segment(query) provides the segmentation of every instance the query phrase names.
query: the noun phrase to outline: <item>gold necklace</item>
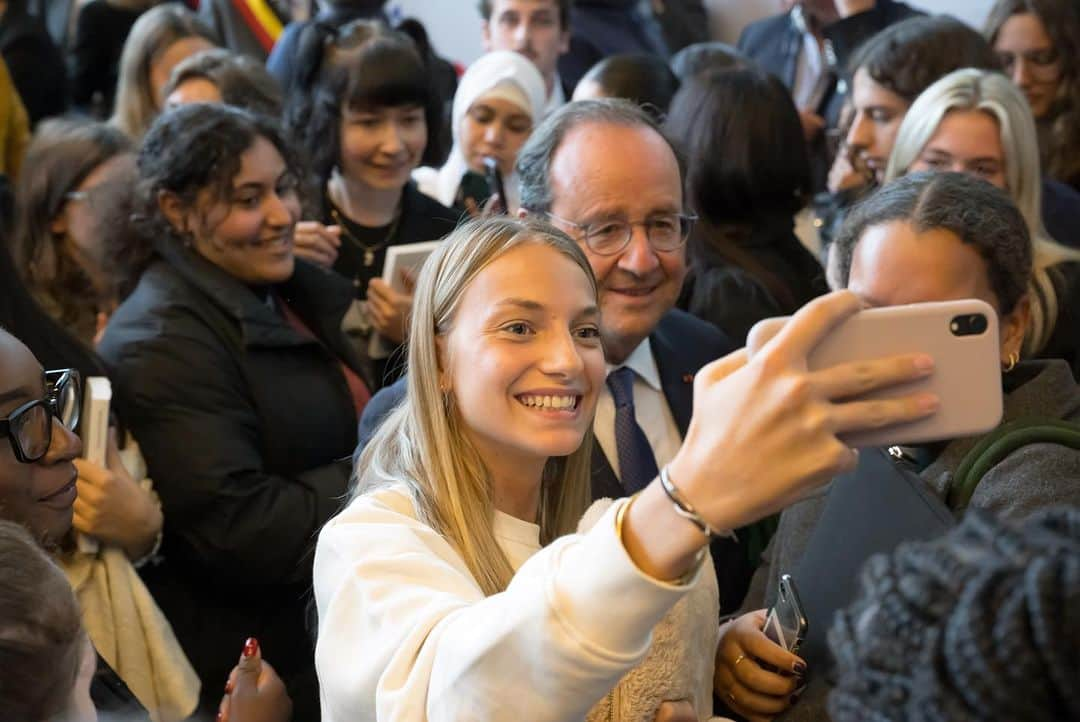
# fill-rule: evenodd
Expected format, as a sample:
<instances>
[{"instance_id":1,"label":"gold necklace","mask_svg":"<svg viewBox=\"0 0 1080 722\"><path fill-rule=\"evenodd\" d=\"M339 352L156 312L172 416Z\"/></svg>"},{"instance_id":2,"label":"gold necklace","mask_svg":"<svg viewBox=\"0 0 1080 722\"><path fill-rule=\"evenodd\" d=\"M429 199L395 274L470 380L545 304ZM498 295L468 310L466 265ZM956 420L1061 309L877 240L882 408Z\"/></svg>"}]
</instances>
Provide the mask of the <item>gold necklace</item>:
<instances>
[{"instance_id":1,"label":"gold necklace","mask_svg":"<svg viewBox=\"0 0 1080 722\"><path fill-rule=\"evenodd\" d=\"M341 229L343 236L363 252L363 264L366 269L373 266L376 253L386 247L394 237L400 224L402 214L400 203L395 212L394 218L386 235L380 242L373 244L368 244L359 239L351 230L348 223L351 223L351 219L345 219L339 212L336 207L331 206L330 213L335 222ZM354 280L354 285L360 283L358 278Z\"/></svg>"}]
</instances>

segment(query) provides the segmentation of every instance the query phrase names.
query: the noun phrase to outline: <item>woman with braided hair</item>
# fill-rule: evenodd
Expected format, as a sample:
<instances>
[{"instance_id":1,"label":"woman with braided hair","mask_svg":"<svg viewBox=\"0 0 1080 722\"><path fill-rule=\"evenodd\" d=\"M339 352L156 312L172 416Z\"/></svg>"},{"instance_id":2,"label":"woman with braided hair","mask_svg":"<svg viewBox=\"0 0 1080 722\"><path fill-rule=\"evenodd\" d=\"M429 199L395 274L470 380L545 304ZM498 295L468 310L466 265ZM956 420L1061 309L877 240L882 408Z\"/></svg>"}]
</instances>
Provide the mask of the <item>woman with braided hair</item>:
<instances>
[{"instance_id":1,"label":"woman with braided hair","mask_svg":"<svg viewBox=\"0 0 1080 722\"><path fill-rule=\"evenodd\" d=\"M978 298L993 306L998 316L1003 407L1002 427L1021 420L1080 423L1080 391L1067 364L1059 359L1020 359L1029 324L1033 251L1025 216L1004 191L967 173L913 173L888 183L852 209L833 246L837 282L874 307ZM776 533L763 553L742 606L744 614L722 628L717 657L717 681L723 697L739 714L765 716L784 713L788 722L823 719L828 683L826 664L814 665L796 705L781 685L785 680L768 669L770 656L780 649L762 633L766 609L774 603L780 574L797 571L829 502L846 492L829 486L784 509ZM979 474L966 508L986 510L1007 519L1021 519L1056 505L1080 506L1080 451L1060 443L1038 442L1015 447ZM918 475L928 491L946 501L969 453L996 431L983 436L949 439L889 449L898 466ZM852 526L842 527L849 544L859 544ZM956 501L950 505L959 515L965 505ZM816 619L811 624L827 624L828 620Z\"/></svg>"},{"instance_id":2,"label":"woman with braided hair","mask_svg":"<svg viewBox=\"0 0 1080 722\"><path fill-rule=\"evenodd\" d=\"M985 512L971 511L955 531L935 542L904 545L894 555L874 557L863 571L860 598L836 618L829 641L838 662L838 682L829 699L829 711L834 722L973 720L987 721L1080 720L1080 662L1075 651L1080 648L1080 508L1062 507L1040 513L1021 525L1001 522Z\"/></svg>"}]
</instances>

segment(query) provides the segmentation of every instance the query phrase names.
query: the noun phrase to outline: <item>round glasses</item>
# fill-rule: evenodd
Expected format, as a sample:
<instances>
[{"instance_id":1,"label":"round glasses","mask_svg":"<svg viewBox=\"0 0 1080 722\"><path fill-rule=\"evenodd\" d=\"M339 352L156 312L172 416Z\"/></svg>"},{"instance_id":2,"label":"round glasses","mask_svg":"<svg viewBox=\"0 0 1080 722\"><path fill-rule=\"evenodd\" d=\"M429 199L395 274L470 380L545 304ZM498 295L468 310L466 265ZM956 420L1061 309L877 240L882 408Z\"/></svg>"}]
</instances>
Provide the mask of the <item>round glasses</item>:
<instances>
[{"instance_id":1,"label":"round glasses","mask_svg":"<svg viewBox=\"0 0 1080 722\"><path fill-rule=\"evenodd\" d=\"M698 216L672 213L658 214L641 221L606 220L588 224L581 224L561 218L549 212L546 216L560 223L577 229L581 234L585 244L596 255L614 255L624 250L631 242L634 226L643 226L650 246L654 251L661 252L675 251L684 245Z\"/></svg>"},{"instance_id":2,"label":"round glasses","mask_svg":"<svg viewBox=\"0 0 1080 722\"><path fill-rule=\"evenodd\" d=\"M81 409L81 381L78 371L74 369L48 371L45 373L46 391L45 398L28 402L17 408L6 418L0 420L0 437L7 435L17 460L22 463L32 463L41 459L47 452L51 444L54 417L72 431L77 425Z\"/></svg>"}]
</instances>

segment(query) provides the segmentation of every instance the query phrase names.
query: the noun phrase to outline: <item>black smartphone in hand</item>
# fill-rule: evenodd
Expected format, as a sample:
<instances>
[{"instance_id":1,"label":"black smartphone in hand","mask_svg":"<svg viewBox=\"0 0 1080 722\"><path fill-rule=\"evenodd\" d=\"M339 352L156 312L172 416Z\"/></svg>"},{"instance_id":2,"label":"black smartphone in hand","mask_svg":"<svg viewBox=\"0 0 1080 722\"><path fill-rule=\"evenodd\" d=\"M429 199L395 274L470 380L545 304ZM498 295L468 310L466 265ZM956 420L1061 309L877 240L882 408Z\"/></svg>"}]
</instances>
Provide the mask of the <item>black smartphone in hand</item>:
<instances>
[{"instance_id":1,"label":"black smartphone in hand","mask_svg":"<svg viewBox=\"0 0 1080 722\"><path fill-rule=\"evenodd\" d=\"M503 178L496 159L487 155L483 160L486 171L486 177L489 189L493 195L497 195L499 205L499 209L492 209L493 213L505 214L508 210L507 205L507 198L504 185Z\"/></svg>"}]
</instances>

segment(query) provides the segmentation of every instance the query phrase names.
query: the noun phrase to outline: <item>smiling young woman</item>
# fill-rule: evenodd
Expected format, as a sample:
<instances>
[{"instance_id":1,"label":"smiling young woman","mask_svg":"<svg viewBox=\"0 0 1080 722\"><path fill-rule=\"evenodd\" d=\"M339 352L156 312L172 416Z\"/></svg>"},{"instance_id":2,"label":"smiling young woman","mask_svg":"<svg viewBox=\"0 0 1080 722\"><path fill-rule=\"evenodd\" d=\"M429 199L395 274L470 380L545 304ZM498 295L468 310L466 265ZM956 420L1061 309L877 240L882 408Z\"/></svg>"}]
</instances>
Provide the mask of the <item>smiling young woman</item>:
<instances>
[{"instance_id":1,"label":"smiling young woman","mask_svg":"<svg viewBox=\"0 0 1080 722\"><path fill-rule=\"evenodd\" d=\"M166 112L150 129L138 159L137 223L150 257L136 288L112 318L99 348L114 378L114 403L140 443L167 519L162 548L166 561L144 575L201 678L204 709L215 710L232 660L248 636L256 636L275 659L296 703L298 720L317 716L311 648L304 630L303 591L310 583L309 539L334 511L347 486L349 466L339 462L355 446L357 417L369 394L358 373L359 362L339 327L353 296L347 280L293 256L293 232L300 214L296 159L275 124L242 110L216 105L190 105Z\"/></svg>"},{"instance_id":2,"label":"smiling young woman","mask_svg":"<svg viewBox=\"0 0 1080 722\"><path fill-rule=\"evenodd\" d=\"M738 528L781 507L855 458L830 430L866 426L880 412L893 420L931 414L934 400L910 398L886 405L834 404L826 399L849 397L861 374L842 367L805 374L805 354L828 328L859 307L853 296L837 293L802 309L775 344L749 364L740 352L702 368L695 385L695 419L674 459L651 484L629 501L619 500L586 534L572 534L588 500L593 414L606 370L599 331L597 282L581 245L547 224L494 218L464 224L427 260L417 283L410 335L407 393L362 453L353 500L319 535L313 584L320 618L316 655L325 721L508 719L524 710L530 720L580 719L648 651L651 629L695 583L712 530ZM865 366L875 388L919 376L912 358L894 358Z\"/></svg>"},{"instance_id":3,"label":"smiling young woman","mask_svg":"<svg viewBox=\"0 0 1080 722\"><path fill-rule=\"evenodd\" d=\"M376 22L357 20L335 31L315 22L301 31L296 66L303 92L295 91L286 112L288 127L298 146L309 154L315 198L295 234L297 255L331 269L352 282L356 302L346 321L348 333L361 357L366 376L373 387L381 387L389 365L396 378L395 349L405 340L405 318L411 305L411 295L382 280L383 267L389 246L435 240L451 232L458 216L416 189L409 176L422 161L440 125L439 103L432 88L424 62L411 39Z\"/></svg>"}]
</instances>

